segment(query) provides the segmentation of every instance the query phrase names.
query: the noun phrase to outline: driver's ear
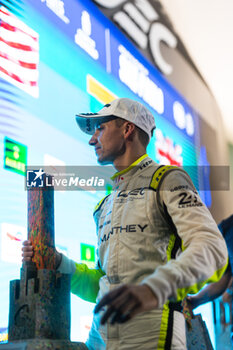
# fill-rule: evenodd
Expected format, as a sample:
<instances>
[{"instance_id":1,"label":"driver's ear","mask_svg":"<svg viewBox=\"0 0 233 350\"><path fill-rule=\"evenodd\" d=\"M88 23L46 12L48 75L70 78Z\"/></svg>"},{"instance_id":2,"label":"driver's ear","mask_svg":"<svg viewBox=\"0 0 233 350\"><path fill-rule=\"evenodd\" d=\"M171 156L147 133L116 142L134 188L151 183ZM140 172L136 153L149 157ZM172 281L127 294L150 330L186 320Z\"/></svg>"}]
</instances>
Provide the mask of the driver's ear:
<instances>
[{"instance_id":1,"label":"driver's ear","mask_svg":"<svg viewBox=\"0 0 233 350\"><path fill-rule=\"evenodd\" d=\"M134 133L135 129L135 125L133 123L127 122L125 128L125 135L132 140L132 136Z\"/></svg>"}]
</instances>

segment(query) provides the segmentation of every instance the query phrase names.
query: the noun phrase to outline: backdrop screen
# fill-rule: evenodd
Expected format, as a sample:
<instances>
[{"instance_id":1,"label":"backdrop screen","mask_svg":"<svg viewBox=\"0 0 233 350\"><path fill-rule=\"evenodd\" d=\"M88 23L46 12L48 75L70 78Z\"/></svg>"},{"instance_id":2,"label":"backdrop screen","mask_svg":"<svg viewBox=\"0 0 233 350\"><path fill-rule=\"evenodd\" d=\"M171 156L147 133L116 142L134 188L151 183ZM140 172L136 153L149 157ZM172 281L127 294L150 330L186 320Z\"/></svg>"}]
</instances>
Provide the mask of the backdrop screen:
<instances>
[{"instance_id":1,"label":"backdrop screen","mask_svg":"<svg viewBox=\"0 0 233 350\"><path fill-rule=\"evenodd\" d=\"M97 165L94 151L88 144L89 137L76 126L75 115L79 112L96 112L105 104L117 97L128 97L140 101L154 114L157 128L148 148L148 153L157 163L177 165L194 165L201 164L199 132L199 119L194 110L182 97L138 51L130 41L107 19L99 11L93 3L87 0L24 0L22 16L17 16L3 6L0 10L0 41L1 45L0 64L0 232L0 298L1 302L0 315L0 340L6 339L8 322L9 296L9 281L19 278L21 259L21 244L27 235L27 193L25 189L25 170L27 165L38 166L52 165L57 166ZM107 186L105 191L55 191L55 231L57 248L73 260L86 262L90 266L94 266L96 238L95 229L92 213L96 204L108 191ZM83 301L76 296L72 296L72 323L71 340L85 340L90 326L92 310L94 305ZM198 177L193 167L192 176L194 183L198 185Z\"/></svg>"}]
</instances>

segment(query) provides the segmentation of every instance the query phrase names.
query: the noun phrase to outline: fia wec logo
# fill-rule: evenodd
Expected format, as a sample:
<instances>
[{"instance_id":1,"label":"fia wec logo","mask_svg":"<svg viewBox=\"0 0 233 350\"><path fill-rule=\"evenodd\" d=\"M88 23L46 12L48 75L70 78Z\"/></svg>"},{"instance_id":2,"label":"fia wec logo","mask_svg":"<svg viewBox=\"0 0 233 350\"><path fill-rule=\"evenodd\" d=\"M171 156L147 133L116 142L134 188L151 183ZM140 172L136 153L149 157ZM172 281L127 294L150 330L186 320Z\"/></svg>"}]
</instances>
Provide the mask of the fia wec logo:
<instances>
[{"instance_id":1,"label":"fia wec logo","mask_svg":"<svg viewBox=\"0 0 233 350\"><path fill-rule=\"evenodd\" d=\"M99 6L112 11L110 16L117 25L124 30L127 34L137 45L141 49L150 52L153 60L158 67L165 75L169 75L173 72L173 68L171 64L165 60L164 55L161 50L161 42L165 43L170 49L176 49L178 43L178 39L172 31L160 21L161 19L159 13L155 9L150 0L131 1L129 0L94 0Z\"/></svg>"}]
</instances>

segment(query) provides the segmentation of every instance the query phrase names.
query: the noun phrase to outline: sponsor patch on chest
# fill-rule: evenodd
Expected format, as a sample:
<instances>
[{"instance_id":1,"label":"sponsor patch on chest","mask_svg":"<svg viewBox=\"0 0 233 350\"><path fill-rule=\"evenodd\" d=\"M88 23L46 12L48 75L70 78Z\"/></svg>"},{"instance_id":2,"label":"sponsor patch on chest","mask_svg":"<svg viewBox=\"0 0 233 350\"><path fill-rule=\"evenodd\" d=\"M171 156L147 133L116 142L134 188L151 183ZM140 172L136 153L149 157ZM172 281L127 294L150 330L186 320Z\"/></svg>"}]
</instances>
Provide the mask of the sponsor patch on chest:
<instances>
[{"instance_id":1,"label":"sponsor patch on chest","mask_svg":"<svg viewBox=\"0 0 233 350\"><path fill-rule=\"evenodd\" d=\"M119 192L116 197L115 200L116 203L122 203L124 202L137 200L144 199L145 197L145 187L141 187L143 188L137 188L129 191L127 190L123 190L119 191Z\"/></svg>"},{"instance_id":2,"label":"sponsor patch on chest","mask_svg":"<svg viewBox=\"0 0 233 350\"><path fill-rule=\"evenodd\" d=\"M121 226L113 226L109 232L104 234L103 237L100 238L100 243L102 243L108 241L110 237L114 235L115 234L125 233L132 232L144 232L144 231L148 226L148 224L143 225L137 224L127 224L129 225Z\"/></svg>"}]
</instances>

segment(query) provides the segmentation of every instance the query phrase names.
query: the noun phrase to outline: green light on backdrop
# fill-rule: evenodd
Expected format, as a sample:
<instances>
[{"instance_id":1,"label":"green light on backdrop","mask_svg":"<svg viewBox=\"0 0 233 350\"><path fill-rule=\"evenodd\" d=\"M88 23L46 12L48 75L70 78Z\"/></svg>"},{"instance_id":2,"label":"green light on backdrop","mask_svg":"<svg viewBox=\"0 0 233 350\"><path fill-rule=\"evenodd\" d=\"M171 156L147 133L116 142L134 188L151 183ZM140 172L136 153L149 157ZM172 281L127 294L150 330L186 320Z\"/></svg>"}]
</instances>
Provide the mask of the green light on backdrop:
<instances>
[{"instance_id":1,"label":"green light on backdrop","mask_svg":"<svg viewBox=\"0 0 233 350\"><path fill-rule=\"evenodd\" d=\"M4 168L15 172L22 175L25 175L26 168L27 152L27 146L26 146L8 138L4 138Z\"/></svg>"},{"instance_id":2,"label":"green light on backdrop","mask_svg":"<svg viewBox=\"0 0 233 350\"><path fill-rule=\"evenodd\" d=\"M95 246L90 245L82 243L80 244L81 252L81 261L87 264L89 268L90 267L94 267L95 263Z\"/></svg>"}]
</instances>

